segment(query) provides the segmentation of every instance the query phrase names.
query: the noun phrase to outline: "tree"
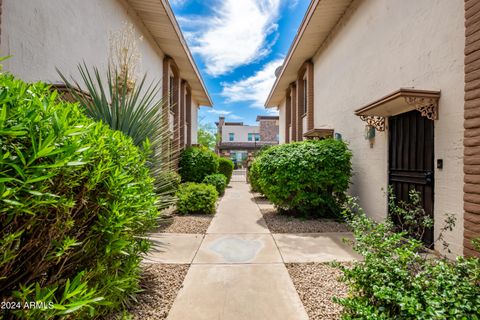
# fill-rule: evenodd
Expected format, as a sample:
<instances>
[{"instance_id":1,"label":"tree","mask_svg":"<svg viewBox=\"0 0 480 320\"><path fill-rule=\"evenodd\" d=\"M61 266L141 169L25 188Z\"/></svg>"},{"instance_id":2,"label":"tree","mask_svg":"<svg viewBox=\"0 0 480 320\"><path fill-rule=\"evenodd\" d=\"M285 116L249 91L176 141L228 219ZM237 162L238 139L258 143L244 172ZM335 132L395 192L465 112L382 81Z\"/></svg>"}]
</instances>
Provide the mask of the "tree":
<instances>
[{"instance_id":1,"label":"tree","mask_svg":"<svg viewBox=\"0 0 480 320\"><path fill-rule=\"evenodd\" d=\"M199 144L213 150L215 149L216 141L216 134L215 129L211 124L201 123L200 123L198 131L198 144Z\"/></svg>"}]
</instances>

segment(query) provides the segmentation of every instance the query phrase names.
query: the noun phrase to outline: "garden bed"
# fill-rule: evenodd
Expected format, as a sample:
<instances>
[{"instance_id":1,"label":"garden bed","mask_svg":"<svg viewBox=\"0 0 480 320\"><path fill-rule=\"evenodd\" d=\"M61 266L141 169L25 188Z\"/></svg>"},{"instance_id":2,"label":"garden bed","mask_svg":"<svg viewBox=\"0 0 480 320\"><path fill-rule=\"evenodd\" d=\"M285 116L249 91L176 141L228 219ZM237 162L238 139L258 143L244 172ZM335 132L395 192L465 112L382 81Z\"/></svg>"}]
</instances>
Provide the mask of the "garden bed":
<instances>
[{"instance_id":1,"label":"garden bed","mask_svg":"<svg viewBox=\"0 0 480 320\"><path fill-rule=\"evenodd\" d=\"M343 308L339 305L332 301L332 297L346 297L348 292L347 285L338 281L338 277L342 275L341 271L327 264L319 263L307 263L305 264L286 264L288 271L303 304L311 320L322 319L339 319Z\"/></svg>"},{"instance_id":2,"label":"garden bed","mask_svg":"<svg viewBox=\"0 0 480 320\"><path fill-rule=\"evenodd\" d=\"M351 231L345 223L331 219L306 219L298 218L278 213L276 209L260 207L264 220L272 233L311 233L334 232L347 232Z\"/></svg>"},{"instance_id":3,"label":"garden bed","mask_svg":"<svg viewBox=\"0 0 480 320\"><path fill-rule=\"evenodd\" d=\"M166 319L170 309L181 287L189 267L188 265L151 264L144 266L141 283L141 286L144 291L137 296L137 303L129 310L132 314L134 319L140 319L144 320L151 319Z\"/></svg>"}]
</instances>

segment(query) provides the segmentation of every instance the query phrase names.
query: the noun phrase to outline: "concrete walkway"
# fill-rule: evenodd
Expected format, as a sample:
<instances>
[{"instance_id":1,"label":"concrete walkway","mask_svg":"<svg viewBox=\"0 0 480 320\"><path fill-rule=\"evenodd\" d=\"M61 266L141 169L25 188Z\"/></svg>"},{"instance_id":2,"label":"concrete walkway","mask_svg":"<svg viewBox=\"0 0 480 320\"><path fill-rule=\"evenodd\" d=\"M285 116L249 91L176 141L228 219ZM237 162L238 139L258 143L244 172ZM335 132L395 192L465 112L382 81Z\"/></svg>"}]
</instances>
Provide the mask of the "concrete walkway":
<instances>
[{"instance_id":1,"label":"concrete walkway","mask_svg":"<svg viewBox=\"0 0 480 320\"><path fill-rule=\"evenodd\" d=\"M296 320L309 319L286 268L284 263L308 262L349 261L358 257L341 241L341 237L351 237L350 233L294 234L271 234L253 197L249 190L249 185L244 182L232 182L220 203L216 214L205 235L165 234L152 235L154 250L146 257L145 262L163 263L186 263L191 265L180 291L169 313L168 320L200 319L255 320L255 319Z\"/></svg>"}]
</instances>

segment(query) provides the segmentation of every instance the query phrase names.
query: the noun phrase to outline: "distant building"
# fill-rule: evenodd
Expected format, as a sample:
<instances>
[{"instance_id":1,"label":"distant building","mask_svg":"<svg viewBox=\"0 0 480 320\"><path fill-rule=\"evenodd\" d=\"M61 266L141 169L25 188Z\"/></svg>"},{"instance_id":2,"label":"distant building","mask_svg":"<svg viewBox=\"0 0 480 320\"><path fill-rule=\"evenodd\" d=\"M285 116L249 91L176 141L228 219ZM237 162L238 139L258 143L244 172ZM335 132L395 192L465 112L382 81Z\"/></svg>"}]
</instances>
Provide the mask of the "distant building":
<instances>
[{"instance_id":1,"label":"distant building","mask_svg":"<svg viewBox=\"0 0 480 320\"><path fill-rule=\"evenodd\" d=\"M279 116L257 116L256 121L260 124L256 126L246 125L241 122L226 122L224 117L219 117L219 121L216 122L219 139L216 146L216 152L221 156L229 158L234 162L236 167L243 167L245 160L257 150L264 146L277 145L279 140Z\"/></svg>"}]
</instances>

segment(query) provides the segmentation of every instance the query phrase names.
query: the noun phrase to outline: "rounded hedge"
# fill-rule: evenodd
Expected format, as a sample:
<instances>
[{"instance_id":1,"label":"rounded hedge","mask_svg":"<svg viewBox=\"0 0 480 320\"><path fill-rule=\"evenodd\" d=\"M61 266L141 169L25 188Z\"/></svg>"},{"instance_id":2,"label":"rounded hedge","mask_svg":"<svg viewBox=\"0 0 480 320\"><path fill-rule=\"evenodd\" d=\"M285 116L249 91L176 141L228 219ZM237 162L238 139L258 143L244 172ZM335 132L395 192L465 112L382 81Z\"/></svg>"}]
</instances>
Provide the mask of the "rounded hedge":
<instances>
[{"instance_id":1,"label":"rounded hedge","mask_svg":"<svg viewBox=\"0 0 480 320\"><path fill-rule=\"evenodd\" d=\"M254 186L257 182L260 189L268 199L281 209L302 215L319 216L338 216L340 212L340 206L345 198L345 193L348 188L351 175L351 160L352 154L344 142L332 139L317 141L306 141L281 145L270 148L264 152L255 160L250 177L254 177ZM258 179L254 176L258 172Z\"/></svg>"},{"instance_id":2,"label":"rounded hedge","mask_svg":"<svg viewBox=\"0 0 480 320\"><path fill-rule=\"evenodd\" d=\"M177 209L179 213L184 214L211 214L215 213L215 205L218 198L218 193L214 186L208 184L198 183L194 183L191 182L182 184L177 192Z\"/></svg>"},{"instance_id":3,"label":"rounded hedge","mask_svg":"<svg viewBox=\"0 0 480 320\"><path fill-rule=\"evenodd\" d=\"M204 178L203 183L206 184L213 185L216 189L219 195L223 195L225 191L225 189L227 185L227 178L222 174L211 174L213 175L209 175Z\"/></svg>"},{"instance_id":4,"label":"rounded hedge","mask_svg":"<svg viewBox=\"0 0 480 320\"><path fill-rule=\"evenodd\" d=\"M122 308L139 289L141 255L148 250L148 242L141 238L149 228L153 227L158 213L153 182L146 164L146 154L135 146L129 137L87 117L75 104L61 102L45 83L27 84L7 74L0 74L0 204L0 249L0 300L15 296L18 301L52 301L57 307L11 311L22 317L40 319L58 318L67 315L74 318L88 318Z\"/></svg>"},{"instance_id":5,"label":"rounded hedge","mask_svg":"<svg viewBox=\"0 0 480 320\"><path fill-rule=\"evenodd\" d=\"M179 166L180 167L179 172L181 176L183 182L194 182L201 183L206 176L212 174L217 173L219 166L219 162L218 157L215 153L208 149L204 147L189 147L183 151L180 157Z\"/></svg>"},{"instance_id":6,"label":"rounded hedge","mask_svg":"<svg viewBox=\"0 0 480 320\"><path fill-rule=\"evenodd\" d=\"M227 179L227 185L229 184L233 173L234 165L233 161L231 159L220 157L219 160L219 165L218 172L224 175Z\"/></svg>"},{"instance_id":7,"label":"rounded hedge","mask_svg":"<svg viewBox=\"0 0 480 320\"><path fill-rule=\"evenodd\" d=\"M260 161L261 161L260 156L253 161L253 162L248 169L248 181L250 185L251 189L252 192L256 192L263 193L259 184L260 172L259 173Z\"/></svg>"}]
</instances>

